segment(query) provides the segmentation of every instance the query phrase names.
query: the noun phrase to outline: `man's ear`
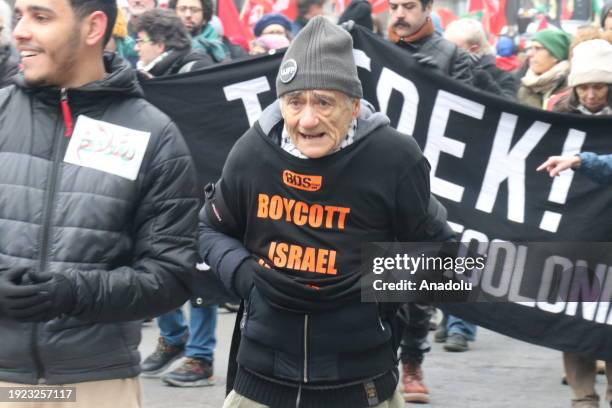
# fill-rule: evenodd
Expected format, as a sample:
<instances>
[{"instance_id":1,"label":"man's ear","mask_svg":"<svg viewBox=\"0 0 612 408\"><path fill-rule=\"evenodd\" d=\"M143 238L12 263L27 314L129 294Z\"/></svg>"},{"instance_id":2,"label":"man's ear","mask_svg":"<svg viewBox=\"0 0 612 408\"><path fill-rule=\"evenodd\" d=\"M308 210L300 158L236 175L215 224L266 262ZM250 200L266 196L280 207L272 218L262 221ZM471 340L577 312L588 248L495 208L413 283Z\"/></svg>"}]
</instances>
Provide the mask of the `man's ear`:
<instances>
[{"instance_id":1,"label":"man's ear","mask_svg":"<svg viewBox=\"0 0 612 408\"><path fill-rule=\"evenodd\" d=\"M101 43L104 39L104 35L106 31L108 23L108 17L104 12L100 11L95 11L88 16L83 22L82 28L84 32L85 36L85 43L90 46L94 46ZM102 44L103 46L106 44Z\"/></svg>"},{"instance_id":2,"label":"man's ear","mask_svg":"<svg viewBox=\"0 0 612 408\"><path fill-rule=\"evenodd\" d=\"M354 98L352 102L352 116L353 118L357 118L359 116L361 104L359 98Z\"/></svg>"},{"instance_id":3,"label":"man's ear","mask_svg":"<svg viewBox=\"0 0 612 408\"><path fill-rule=\"evenodd\" d=\"M480 45L474 44L475 45L471 45L468 49L469 54L470 53L475 54L479 52L481 48Z\"/></svg>"}]
</instances>

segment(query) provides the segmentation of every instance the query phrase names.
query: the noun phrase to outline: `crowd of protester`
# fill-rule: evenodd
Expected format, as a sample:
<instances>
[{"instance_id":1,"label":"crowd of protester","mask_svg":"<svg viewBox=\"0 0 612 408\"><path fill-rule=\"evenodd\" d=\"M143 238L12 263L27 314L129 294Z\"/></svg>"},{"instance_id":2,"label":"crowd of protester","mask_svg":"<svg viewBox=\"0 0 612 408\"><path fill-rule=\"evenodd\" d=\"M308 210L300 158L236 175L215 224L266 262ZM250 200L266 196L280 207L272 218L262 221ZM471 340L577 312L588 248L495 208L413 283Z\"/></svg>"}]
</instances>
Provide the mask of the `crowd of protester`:
<instances>
[{"instance_id":1,"label":"crowd of protester","mask_svg":"<svg viewBox=\"0 0 612 408\"><path fill-rule=\"evenodd\" d=\"M443 27L435 24L433 0L388 0L389 16L386 29L381 27L380 18L372 14L371 4L365 0L353 0L341 16L327 16L329 20L339 24L358 24L378 34L407 52L421 64L468 86L537 109L584 115L612 115L612 0L602 7L600 23L581 27L572 35L556 27L544 29L524 38L504 35L492 39L479 21L471 18L460 18ZM126 8L120 8L106 50L123 58L137 71L141 80L195 71L236 60L247 60L255 55L272 53L290 46L300 31L313 19L326 13L324 0L302 0L298 2L298 17L293 21L278 13L265 14L253 27L254 39L248 43L234 43L224 35L222 23L215 15L212 0L170 0L167 8L159 8L155 0L128 0ZM216 307L192 307L190 323L186 323L179 308L159 317L160 336L156 350L142 362L142 375L159 375L179 357L186 356L183 365L161 378L167 383L176 386L203 386L213 384L213 360L215 344ZM430 392L426 386L422 367L425 353L430 349L427 339L434 310L428 305L410 303L400 309L402 337L399 354L402 366L401 392L404 401L428 403ZM595 360L564 352L566 379L573 392L573 408L598 407L599 397L593 388L598 370ZM539 168L555 176L561 171L573 168L601 182L610 183L612 179L612 157L585 152L573 157L552 157ZM10 36L13 19L8 4L0 0L0 88L11 85L19 69L19 58ZM450 315L443 318L434 336L434 341L443 343L446 351L466 352L476 335L476 326L455 316ZM612 370L608 370L608 398L612 397Z\"/></svg>"}]
</instances>

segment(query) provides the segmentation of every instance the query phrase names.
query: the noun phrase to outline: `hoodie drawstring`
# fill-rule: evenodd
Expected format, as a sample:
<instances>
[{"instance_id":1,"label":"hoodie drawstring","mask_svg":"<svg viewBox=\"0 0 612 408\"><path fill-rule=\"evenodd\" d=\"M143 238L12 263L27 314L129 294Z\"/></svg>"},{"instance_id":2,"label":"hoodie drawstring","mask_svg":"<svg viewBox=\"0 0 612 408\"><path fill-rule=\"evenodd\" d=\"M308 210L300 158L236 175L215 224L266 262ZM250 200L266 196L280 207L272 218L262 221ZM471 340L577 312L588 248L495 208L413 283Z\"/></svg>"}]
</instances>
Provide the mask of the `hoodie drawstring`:
<instances>
[{"instance_id":1,"label":"hoodie drawstring","mask_svg":"<svg viewBox=\"0 0 612 408\"><path fill-rule=\"evenodd\" d=\"M68 102L68 98L66 89L62 87L61 92L61 99L60 103L65 127L64 136L68 138L72 136L73 130L73 122L71 110Z\"/></svg>"}]
</instances>

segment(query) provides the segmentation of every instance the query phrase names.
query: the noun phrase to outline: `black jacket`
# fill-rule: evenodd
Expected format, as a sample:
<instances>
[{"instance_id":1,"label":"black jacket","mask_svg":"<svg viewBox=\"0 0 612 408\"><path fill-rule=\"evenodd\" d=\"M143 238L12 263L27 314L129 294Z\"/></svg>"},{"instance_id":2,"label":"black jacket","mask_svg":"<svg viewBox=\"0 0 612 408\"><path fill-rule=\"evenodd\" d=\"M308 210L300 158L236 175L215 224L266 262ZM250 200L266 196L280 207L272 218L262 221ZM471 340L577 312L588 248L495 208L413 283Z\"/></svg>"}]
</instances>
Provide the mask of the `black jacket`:
<instances>
[{"instance_id":1,"label":"black jacket","mask_svg":"<svg viewBox=\"0 0 612 408\"><path fill-rule=\"evenodd\" d=\"M13 80L13 77L17 74L18 70L18 62L16 58L12 55L10 46L6 45L0 45L0 89L11 84Z\"/></svg>"},{"instance_id":2,"label":"black jacket","mask_svg":"<svg viewBox=\"0 0 612 408\"><path fill-rule=\"evenodd\" d=\"M442 73L464 83L469 84L473 84L473 76L471 70L471 63L469 55L454 44L444 38L436 32L432 34L414 42L405 42L401 40L396 44L413 54L419 54L429 57L431 60Z\"/></svg>"},{"instance_id":3,"label":"black jacket","mask_svg":"<svg viewBox=\"0 0 612 408\"><path fill-rule=\"evenodd\" d=\"M16 265L66 276L74 285L77 305L70 315L43 323L24 323L0 317L0 380L28 384L42 383L57 384L132 377L139 374L140 319L159 315L183 304L189 296L195 257L198 200L195 193L195 171L187 148L177 128L166 115L144 100L134 73L125 62L116 58L106 61L108 75L103 79L66 92L74 121L80 115L151 134L135 181L111 173L113 169L103 171L64 162L67 146L73 139L63 135L68 119L61 116L59 88L30 88L20 79L18 85L0 89L0 184L2 189L0 211L0 264L3 268Z\"/></svg>"},{"instance_id":4,"label":"black jacket","mask_svg":"<svg viewBox=\"0 0 612 408\"><path fill-rule=\"evenodd\" d=\"M360 243L370 240L386 241L397 239L408 241L431 238L447 227L445 220L430 221L429 167L414 140L398 133L387 125L389 120L376 113L368 122L360 122L354 144L332 155L317 160L300 160L278 147L279 111L274 105L265 110L257 124L239 140L229 156L216 192L223 198L210 200L200 214L200 254L230 290L236 291L237 268L253 253L264 258L275 268L282 268L280 259L266 257L269 241L275 240L320 248L337 248L337 275L357 273ZM241 324L242 338L237 358L241 366L234 387L239 393L266 405L277 407L296 406L290 385L286 393L273 385L277 379L295 385L294 393L302 384L301 407L349 407L368 406L360 397L364 394L362 381L372 378L382 402L393 393L398 378L391 374L397 365L397 344L391 328L396 309L356 301L318 313L291 312L273 305L257 284L246 297L244 318ZM318 165L324 186L316 193L296 193L306 202L350 206L348 226L321 230L314 226L297 227L283 217L282 222L268 221L256 207L264 192L271 194L279 187L283 197L294 197L290 189L274 184L283 167L311 175ZM218 214L227 222L228 231L211 218L217 216L211 211L213 200ZM287 266L287 273L306 273L303 266ZM354 380L358 385L355 391L340 387ZM321 386L320 390L307 389L312 382ZM333 393L322 391L330 384L336 389ZM281 395L292 395L293 401L282 400ZM244 160L244 154L260 160ZM269 174L265 177L259 173L262 168ZM235 237L228 236L230 230L236 231ZM435 216L444 217L444 210Z\"/></svg>"},{"instance_id":5,"label":"black jacket","mask_svg":"<svg viewBox=\"0 0 612 408\"><path fill-rule=\"evenodd\" d=\"M495 57L491 54L487 54L481 57L473 57L473 64L474 86L486 92L502 96L508 100L515 101L519 83L511 73L499 69L495 64Z\"/></svg>"},{"instance_id":6,"label":"black jacket","mask_svg":"<svg viewBox=\"0 0 612 408\"><path fill-rule=\"evenodd\" d=\"M153 66L148 72L155 77L171 75L199 70L215 64L209 55L189 50L171 50L164 58Z\"/></svg>"}]
</instances>

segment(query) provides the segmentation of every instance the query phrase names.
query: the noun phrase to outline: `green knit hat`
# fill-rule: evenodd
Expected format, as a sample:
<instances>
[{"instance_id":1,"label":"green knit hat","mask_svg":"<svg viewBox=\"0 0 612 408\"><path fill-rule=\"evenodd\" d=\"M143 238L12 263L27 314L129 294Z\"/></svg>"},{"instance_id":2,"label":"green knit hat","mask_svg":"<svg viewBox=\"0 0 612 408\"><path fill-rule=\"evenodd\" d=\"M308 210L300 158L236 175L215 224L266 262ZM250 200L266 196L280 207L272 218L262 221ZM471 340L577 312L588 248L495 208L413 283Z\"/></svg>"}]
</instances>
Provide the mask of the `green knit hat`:
<instances>
[{"instance_id":1,"label":"green knit hat","mask_svg":"<svg viewBox=\"0 0 612 408\"><path fill-rule=\"evenodd\" d=\"M568 56L569 48L572 38L568 33L560 30L547 29L538 32L533 36L532 41L536 41L549 51L556 59L560 61L567 60Z\"/></svg>"}]
</instances>

